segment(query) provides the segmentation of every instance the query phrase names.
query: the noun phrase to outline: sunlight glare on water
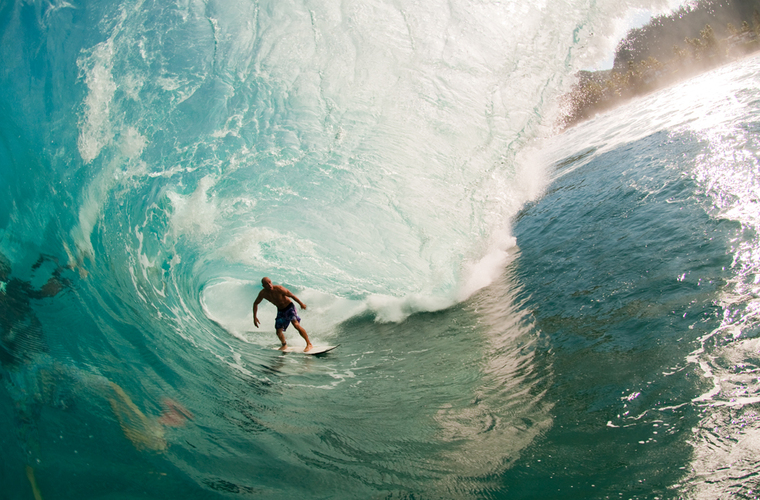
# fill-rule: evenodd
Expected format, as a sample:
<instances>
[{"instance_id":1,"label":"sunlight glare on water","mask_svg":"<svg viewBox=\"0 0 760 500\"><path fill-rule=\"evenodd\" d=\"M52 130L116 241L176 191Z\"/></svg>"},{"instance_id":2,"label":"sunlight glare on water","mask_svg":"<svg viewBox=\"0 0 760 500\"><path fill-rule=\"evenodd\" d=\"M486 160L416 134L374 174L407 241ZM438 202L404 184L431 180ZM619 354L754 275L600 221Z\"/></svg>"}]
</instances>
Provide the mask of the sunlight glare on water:
<instances>
[{"instance_id":1,"label":"sunlight glare on water","mask_svg":"<svg viewBox=\"0 0 760 500\"><path fill-rule=\"evenodd\" d=\"M757 132L757 125L760 115L757 97L760 87L756 71L748 70L737 79L735 68L728 67L695 79L688 86L680 104L689 110L690 119L682 128L692 131L706 144L705 153L699 157L690 174L699 187L709 213L716 218L732 221L740 226L739 236L731 242L732 277L724 288L720 302L725 314L719 328L700 339L701 346L689 358L700 367L705 378L712 381L712 387L694 401L703 410L704 418L695 432L696 452L691 492L699 499L715 498L730 491L741 495L752 495L750 487L740 477L756 475L760 469L752 457L760 453L760 422L754 407L760 400L760 379L757 374L760 363L760 345L757 338L760 322L760 145ZM747 62L751 68L760 69L760 59L756 58ZM708 346L723 346L714 353Z\"/></svg>"}]
</instances>

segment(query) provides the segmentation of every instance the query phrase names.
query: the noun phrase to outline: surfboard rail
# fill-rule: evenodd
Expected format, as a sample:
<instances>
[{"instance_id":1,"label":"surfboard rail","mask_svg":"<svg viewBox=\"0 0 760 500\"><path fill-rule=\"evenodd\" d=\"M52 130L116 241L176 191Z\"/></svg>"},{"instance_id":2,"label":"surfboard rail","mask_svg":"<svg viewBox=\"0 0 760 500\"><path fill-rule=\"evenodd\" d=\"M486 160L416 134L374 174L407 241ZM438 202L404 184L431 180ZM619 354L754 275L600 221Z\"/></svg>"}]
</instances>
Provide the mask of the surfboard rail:
<instances>
[{"instance_id":1,"label":"surfboard rail","mask_svg":"<svg viewBox=\"0 0 760 500\"><path fill-rule=\"evenodd\" d=\"M298 353L310 355L324 354L338 347L340 344L336 345L331 345L315 346L307 352L305 352L305 346L300 346L288 347L284 349L277 349L284 353Z\"/></svg>"}]
</instances>

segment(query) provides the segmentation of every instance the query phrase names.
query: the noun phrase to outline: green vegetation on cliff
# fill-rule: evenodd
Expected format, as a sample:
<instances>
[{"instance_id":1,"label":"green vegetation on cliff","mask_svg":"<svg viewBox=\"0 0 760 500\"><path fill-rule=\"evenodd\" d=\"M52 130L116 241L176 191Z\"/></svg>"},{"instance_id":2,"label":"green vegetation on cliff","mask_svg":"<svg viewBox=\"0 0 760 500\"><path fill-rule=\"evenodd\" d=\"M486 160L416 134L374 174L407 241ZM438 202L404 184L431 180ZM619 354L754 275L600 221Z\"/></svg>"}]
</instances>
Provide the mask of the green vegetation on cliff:
<instances>
[{"instance_id":1,"label":"green vegetation on cliff","mask_svg":"<svg viewBox=\"0 0 760 500\"><path fill-rule=\"evenodd\" d=\"M683 7L669 15L654 18L645 26L630 31L617 47L613 69L604 71L581 71L578 75L578 82L571 91L563 97L564 115L560 124L564 128L569 127L635 97L666 86L717 66L745 56L760 49L760 0L703 0L690 7Z\"/></svg>"}]
</instances>

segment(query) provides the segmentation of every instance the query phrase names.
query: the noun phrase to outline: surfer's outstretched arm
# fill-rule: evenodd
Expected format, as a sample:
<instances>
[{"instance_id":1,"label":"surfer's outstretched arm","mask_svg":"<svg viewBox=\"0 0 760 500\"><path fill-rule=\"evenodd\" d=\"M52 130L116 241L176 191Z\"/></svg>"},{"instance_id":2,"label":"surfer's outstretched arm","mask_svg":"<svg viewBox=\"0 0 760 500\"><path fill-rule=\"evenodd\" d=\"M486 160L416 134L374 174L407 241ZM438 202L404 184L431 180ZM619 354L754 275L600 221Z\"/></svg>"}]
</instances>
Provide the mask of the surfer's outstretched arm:
<instances>
[{"instance_id":1,"label":"surfer's outstretched arm","mask_svg":"<svg viewBox=\"0 0 760 500\"><path fill-rule=\"evenodd\" d=\"M258 306L263 300L263 291L258 294L258 295L253 304L252 311L253 309L253 320L254 324L258 329L259 325L259 321L257 317Z\"/></svg>"}]
</instances>

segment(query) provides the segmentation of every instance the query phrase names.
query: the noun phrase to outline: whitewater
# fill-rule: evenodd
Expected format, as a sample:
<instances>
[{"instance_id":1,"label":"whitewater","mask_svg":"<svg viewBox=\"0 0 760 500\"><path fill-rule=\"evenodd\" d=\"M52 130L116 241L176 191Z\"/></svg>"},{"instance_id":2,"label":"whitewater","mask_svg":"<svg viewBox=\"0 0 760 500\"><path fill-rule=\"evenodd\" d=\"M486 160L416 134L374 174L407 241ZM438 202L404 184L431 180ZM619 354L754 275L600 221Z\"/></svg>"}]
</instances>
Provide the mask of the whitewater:
<instances>
[{"instance_id":1,"label":"whitewater","mask_svg":"<svg viewBox=\"0 0 760 500\"><path fill-rule=\"evenodd\" d=\"M321 2L317 1L43 2L20 0L0 3L0 161L0 296L1 300L0 498L756 498L760 389L758 345L760 58L743 59L634 101L561 133L554 126L575 73L601 59L615 44L616 22L633 8L665 9L665 2ZM261 305L256 329L250 310L264 276L290 288L309 308L298 312L314 344L341 344L338 349L317 357L279 353L272 305ZM288 343L303 342L291 327Z\"/></svg>"}]
</instances>

